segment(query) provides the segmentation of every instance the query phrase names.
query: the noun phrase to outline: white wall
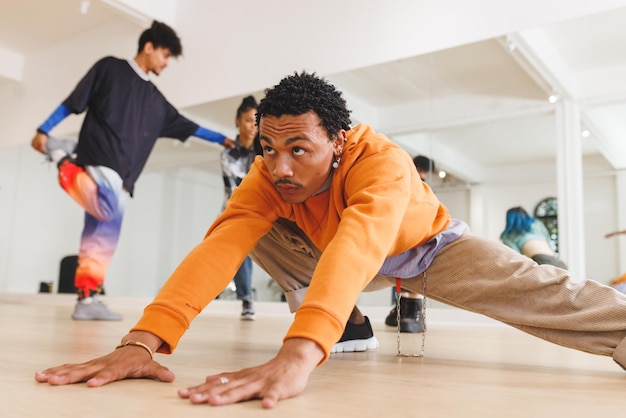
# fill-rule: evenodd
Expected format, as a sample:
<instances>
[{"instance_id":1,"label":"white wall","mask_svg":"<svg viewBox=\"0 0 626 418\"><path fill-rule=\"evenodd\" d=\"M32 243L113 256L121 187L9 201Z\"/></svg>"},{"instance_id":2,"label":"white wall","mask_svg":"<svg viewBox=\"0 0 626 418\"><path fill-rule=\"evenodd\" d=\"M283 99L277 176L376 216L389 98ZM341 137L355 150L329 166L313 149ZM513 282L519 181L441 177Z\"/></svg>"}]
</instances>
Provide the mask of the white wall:
<instances>
[{"instance_id":1,"label":"white wall","mask_svg":"<svg viewBox=\"0 0 626 418\"><path fill-rule=\"evenodd\" d=\"M65 255L76 252L82 224L80 208L64 195L55 178L56 169L53 165L45 163L43 157L25 145L23 146L2 149L0 153L1 168L11 167L7 176L2 175L2 191L0 202L1 212L10 216L0 220L0 246L3 250L0 256L0 263L3 267L3 274L0 278L1 289L7 291L30 293L38 290L38 282L53 280L58 274L59 261Z\"/></svg>"},{"instance_id":2,"label":"white wall","mask_svg":"<svg viewBox=\"0 0 626 418\"><path fill-rule=\"evenodd\" d=\"M221 210L223 199L223 180L205 169L183 168L145 172L136 184L135 197L128 202L119 245L108 272L105 287L107 294L142 297L153 297L181 260L203 237L206 231ZM54 289L58 289L58 277L61 258L67 255L77 254L84 213L65 193L56 182L56 168L27 145L0 149L0 292L23 293L37 293L40 281L54 282ZM267 286L269 277L255 266L252 280L259 298L276 297Z\"/></svg>"},{"instance_id":3,"label":"white wall","mask_svg":"<svg viewBox=\"0 0 626 418\"><path fill-rule=\"evenodd\" d=\"M617 223L617 199L618 193L615 182L614 173L594 172L592 168L594 162L585 160L585 172L583 180L586 263L586 278L594 279L607 284L621 275L617 241L604 239L604 235L615 230ZM535 179L523 182L486 184L482 186L482 214L474 216L482 216L483 227L473 229L475 233L497 240L505 225L505 212L513 206L522 206L531 212L540 201L547 197L556 197L556 185L554 176L547 176L542 180ZM537 172L545 172L550 166L550 162L537 163Z\"/></svg>"},{"instance_id":4,"label":"white wall","mask_svg":"<svg viewBox=\"0 0 626 418\"><path fill-rule=\"evenodd\" d=\"M177 10L177 27L185 44L184 64L171 68L173 76L164 81L163 87L172 92L173 101L185 106L259 90L275 84L287 74L304 69L313 70L323 75L340 72L413 56L490 38L532 27L626 5L626 0L597 0L593 2L582 0L527 0L519 1L477 0L470 1L448 0L431 1L427 0L319 0L313 3L300 0L268 0L263 2L243 0L233 2L197 0L178 1Z\"/></svg>"},{"instance_id":5,"label":"white wall","mask_svg":"<svg viewBox=\"0 0 626 418\"><path fill-rule=\"evenodd\" d=\"M437 195L449 210L452 216L467 221L473 233L498 241L506 222L505 214L508 209L515 206L522 206L531 212L540 201L547 197L556 196L556 187L555 176L544 175L555 171L554 162L544 161L517 167L500 168L501 176L494 176L493 182L474 187L436 190ZM616 229L617 215L617 194L615 174L594 171L595 160L585 159L584 200L585 237L587 278L607 284L624 273L621 268L617 238L605 239L603 235ZM389 289L360 295L359 304L371 304L390 305L391 293ZM515 172L526 171L530 173L526 181L518 178L515 182L509 178L507 183L500 180ZM478 199L472 196L475 190L479 191ZM445 307L441 304L430 302L438 307Z\"/></svg>"},{"instance_id":6,"label":"white wall","mask_svg":"<svg viewBox=\"0 0 626 418\"><path fill-rule=\"evenodd\" d=\"M122 21L118 23L96 28L78 37L26 56L23 79L21 83L0 84L0 146L10 146L28 143L38 127L67 96L96 60L108 55L131 59L135 55L139 28L135 24ZM82 118L68 118L52 132L58 136L67 135L78 131Z\"/></svg>"},{"instance_id":7,"label":"white wall","mask_svg":"<svg viewBox=\"0 0 626 418\"><path fill-rule=\"evenodd\" d=\"M329 74L451 47L593 12L626 5L625 0L569 1L515 1L480 0L472 2L426 1L323 0L313 4L271 0L264 2L209 2L202 0L188 0L177 4L177 27L185 45L185 56L156 81L168 98L179 108L265 88L294 70L307 69ZM54 167L41 163L42 157L27 147L35 128L59 103L96 59L106 55L134 56L138 28L134 23L121 21L25 57L23 82L0 85L0 244L0 291L27 293L36 292L39 281L56 279L60 258L76 252L82 223L82 211L56 186ZM137 186L137 196L129 203L120 245L110 270L106 288L111 294L149 296L157 290L183 255L199 240L221 204L221 182L213 176L191 170L181 169L162 173L144 173ZM554 184L549 182L526 185L482 187L478 202L466 193L441 195L455 216L473 218L478 215L462 203L467 200L484 212L479 217L483 234L496 238L503 224L503 211L514 204L532 205L546 194L554 195ZM587 266L603 282L617 273L610 242L595 239L617 217L610 178L585 179L588 246ZM81 118L71 118L54 130L56 135L72 135L78 128Z\"/></svg>"},{"instance_id":8,"label":"white wall","mask_svg":"<svg viewBox=\"0 0 626 418\"><path fill-rule=\"evenodd\" d=\"M145 172L137 184L135 196L128 203L118 250L108 272L106 288L108 294L143 297L152 297L190 249L199 242L221 209L224 187L220 177L205 170L185 167ZM42 281L57 281L60 258L77 252L84 214L56 183L56 170L53 165L44 162L42 156L25 146L0 149L0 292L35 293ZM505 212L510 207L520 205L532 210L539 201L556 193L554 178L548 177L541 181L481 184L479 205L472 197L472 188L439 189L438 195L454 217L467 220L475 233L497 240L505 222ZM617 239L605 239L603 235L615 229L617 215L616 184L613 174L591 173L584 180L585 206L585 230L587 254L587 277L606 283L621 275ZM269 277L256 267L253 279L259 298L276 298L267 285ZM389 304L389 290L362 295L360 304ZM544 172L549 162L538 163L535 172ZM469 219L479 219L475 226Z\"/></svg>"}]
</instances>

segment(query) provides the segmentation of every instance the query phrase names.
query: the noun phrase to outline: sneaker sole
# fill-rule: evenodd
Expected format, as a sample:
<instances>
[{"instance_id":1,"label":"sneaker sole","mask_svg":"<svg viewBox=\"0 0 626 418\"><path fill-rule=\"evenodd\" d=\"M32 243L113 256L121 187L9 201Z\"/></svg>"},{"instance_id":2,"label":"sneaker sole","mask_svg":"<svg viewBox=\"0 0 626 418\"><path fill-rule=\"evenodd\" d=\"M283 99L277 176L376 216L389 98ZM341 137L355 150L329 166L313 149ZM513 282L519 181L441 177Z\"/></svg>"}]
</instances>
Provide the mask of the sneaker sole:
<instances>
[{"instance_id":1,"label":"sneaker sole","mask_svg":"<svg viewBox=\"0 0 626 418\"><path fill-rule=\"evenodd\" d=\"M400 332L403 333L421 333L425 332L425 330L423 326L419 325L407 325L401 324L400 328Z\"/></svg>"},{"instance_id":2,"label":"sneaker sole","mask_svg":"<svg viewBox=\"0 0 626 418\"><path fill-rule=\"evenodd\" d=\"M352 352L361 352L375 349L379 347L379 343L375 336L368 339L357 340L353 340L345 341L340 343L336 343L331 349L331 353Z\"/></svg>"}]
</instances>

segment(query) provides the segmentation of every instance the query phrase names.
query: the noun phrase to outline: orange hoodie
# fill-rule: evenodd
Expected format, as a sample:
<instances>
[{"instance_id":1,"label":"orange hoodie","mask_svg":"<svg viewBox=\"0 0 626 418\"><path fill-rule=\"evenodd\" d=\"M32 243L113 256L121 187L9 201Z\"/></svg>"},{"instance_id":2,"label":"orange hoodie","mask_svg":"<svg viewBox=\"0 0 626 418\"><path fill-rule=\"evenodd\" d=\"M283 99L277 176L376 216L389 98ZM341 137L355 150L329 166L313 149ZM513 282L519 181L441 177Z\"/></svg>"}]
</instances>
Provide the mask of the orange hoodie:
<instances>
[{"instance_id":1,"label":"orange hoodie","mask_svg":"<svg viewBox=\"0 0 626 418\"><path fill-rule=\"evenodd\" d=\"M332 347L339 339L360 293L379 270L387 256L395 255L425 243L448 226L451 216L426 183L421 181L410 156L396 144L366 125L360 124L349 131L339 167L332 172L330 188L300 204L288 204L282 200L262 159L258 156L250 171L228 201L228 206L209 229L203 241L186 256L151 304L147 306L142 317L133 329L151 332L166 342L157 351L171 353L195 316L227 286L242 261L263 235L269 231L277 218L282 217L295 222L323 253L314 272L306 295L285 338L304 338L314 341L324 350L326 360Z\"/></svg>"}]
</instances>

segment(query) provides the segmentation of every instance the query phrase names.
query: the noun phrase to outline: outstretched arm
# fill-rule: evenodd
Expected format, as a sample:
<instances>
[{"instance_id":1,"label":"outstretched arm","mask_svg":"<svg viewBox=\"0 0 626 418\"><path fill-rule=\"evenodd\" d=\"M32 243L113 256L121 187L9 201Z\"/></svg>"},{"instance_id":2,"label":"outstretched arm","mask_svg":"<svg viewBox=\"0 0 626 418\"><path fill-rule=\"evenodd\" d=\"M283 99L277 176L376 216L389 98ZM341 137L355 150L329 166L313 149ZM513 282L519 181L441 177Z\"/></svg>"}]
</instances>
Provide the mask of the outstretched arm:
<instances>
[{"instance_id":1,"label":"outstretched arm","mask_svg":"<svg viewBox=\"0 0 626 418\"><path fill-rule=\"evenodd\" d=\"M153 334L141 331L133 331L125 336L122 340L119 348L104 356L79 364L68 364L40 371L35 374L35 379L39 382L54 385L64 385L73 383L84 382L90 387L97 387L114 381L132 378L151 378L170 383L175 377L172 372L152 359L152 355L163 341Z\"/></svg>"},{"instance_id":2,"label":"outstretched arm","mask_svg":"<svg viewBox=\"0 0 626 418\"><path fill-rule=\"evenodd\" d=\"M296 396L303 392L307 385L310 374L324 357L323 349L312 341L300 338L293 338L286 340L276 356L264 364L235 372L207 376L203 384L177 391L180 397L189 399L192 403L197 404L225 405L253 399L261 399L263 408L272 408L281 400Z\"/></svg>"},{"instance_id":3,"label":"outstretched arm","mask_svg":"<svg viewBox=\"0 0 626 418\"><path fill-rule=\"evenodd\" d=\"M218 143L222 145L226 148L232 148L235 146L235 142L232 139L228 138L221 134L199 126L193 135L199 138L212 142Z\"/></svg>"}]
</instances>

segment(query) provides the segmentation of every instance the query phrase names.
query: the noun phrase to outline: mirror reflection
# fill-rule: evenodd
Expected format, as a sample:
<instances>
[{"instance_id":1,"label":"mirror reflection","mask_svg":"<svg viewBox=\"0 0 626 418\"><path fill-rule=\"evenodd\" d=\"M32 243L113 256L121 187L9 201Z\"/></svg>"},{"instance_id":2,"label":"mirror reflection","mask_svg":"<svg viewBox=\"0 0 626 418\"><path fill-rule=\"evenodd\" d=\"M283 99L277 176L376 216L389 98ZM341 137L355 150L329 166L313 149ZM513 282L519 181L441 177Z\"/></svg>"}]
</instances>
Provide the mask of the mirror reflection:
<instances>
[{"instance_id":1,"label":"mirror reflection","mask_svg":"<svg viewBox=\"0 0 626 418\"><path fill-rule=\"evenodd\" d=\"M626 227L620 208L624 204L626 144L621 135L626 131L626 81L623 70L626 63L620 53L626 38L621 35L626 9L591 15L413 57L326 75L345 95L355 123L366 122L401 145L412 156L423 155L433 160L436 168L426 179L455 217L467 221L474 233L497 240L504 227L507 208L523 205L530 213L546 198L557 197L560 255L576 275L610 283L625 273L626 234L605 238L606 234ZM134 200L128 205L121 239L107 277L107 293L151 298L178 263L201 238L223 206L224 187L220 165L220 148L194 139L181 144L167 139L159 140L137 185ZM3 178L0 203L3 267L0 271L0 292L37 293L41 282L51 283L52 291L58 291L61 259L77 252L82 213L56 186L55 170L25 144L0 149L0 172ZM263 97L262 88L227 98L185 107L180 112L196 121L233 138L237 135L235 111L245 96ZM256 300L281 300L281 293L263 271L253 266L253 290ZM363 295L359 304L391 305L390 290ZM81 120L71 120L60 127L64 137L76 137ZM60 100L73 83L67 78L58 89ZM19 87L3 83L0 87L6 94ZM47 106L32 108L44 120ZM222 297L234 298L234 287L227 288ZM120 24L135 35L137 26Z\"/></svg>"}]
</instances>

